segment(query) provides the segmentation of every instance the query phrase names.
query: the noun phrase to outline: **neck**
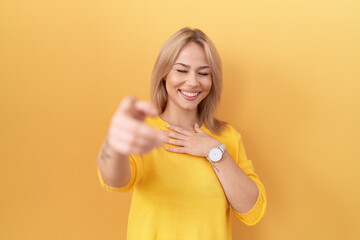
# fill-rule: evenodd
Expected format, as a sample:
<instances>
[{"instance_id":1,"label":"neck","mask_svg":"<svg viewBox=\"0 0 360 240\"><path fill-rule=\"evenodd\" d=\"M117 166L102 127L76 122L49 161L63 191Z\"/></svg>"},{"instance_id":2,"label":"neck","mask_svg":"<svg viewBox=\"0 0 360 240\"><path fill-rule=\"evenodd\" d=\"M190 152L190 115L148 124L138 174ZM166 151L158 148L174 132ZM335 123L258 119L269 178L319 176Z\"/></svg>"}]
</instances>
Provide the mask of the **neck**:
<instances>
[{"instance_id":1,"label":"neck","mask_svg":"<svg viewBox=\"0 0 360 240\"><path fill-rule=\"evenodd\" d=\"M194 126L196 122L200 128L201 124L197 113L197 109L193 110L188 110L182 109L175 107L168 107L168 105L167 105L163 113L160 114L161 119L162 119L172 125L174 125L183 128L187 130L194 131Z\"/></svg>"}]
</instances>

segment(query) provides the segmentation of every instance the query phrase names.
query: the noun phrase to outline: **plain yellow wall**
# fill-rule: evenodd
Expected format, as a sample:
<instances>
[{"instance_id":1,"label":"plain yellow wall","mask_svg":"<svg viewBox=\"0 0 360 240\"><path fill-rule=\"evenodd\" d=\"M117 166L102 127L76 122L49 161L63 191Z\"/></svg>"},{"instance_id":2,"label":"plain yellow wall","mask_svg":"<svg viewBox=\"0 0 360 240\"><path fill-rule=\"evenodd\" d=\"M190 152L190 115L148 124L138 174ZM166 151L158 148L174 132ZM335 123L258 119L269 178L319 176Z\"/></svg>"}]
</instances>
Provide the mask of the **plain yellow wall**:
<instances>
[{"instance_id":1,"label":"plain yellow wall","mask_svg":"<svg viewBox=\"0 0 360 240\"><path fill-rule=\"evenodd\" d=\"M247 153L266 187L268 196L268 208L264 219L255 227L247 227L233 217L233 238L265 240L300 239L360 239L359 225L360 181L359 145L360 129L360 6L359 0L299 1L276 0L272 1L129 1L48 1L42 0L25 1L1 0L0 5L0 183L0 239L125 239L127 218L131 194L116 194L107 192L100 187L96 173L96 157L111 117L121 99L130 93L144 100L149 100L149 80L156 56L163 42L178 29L185 26L197 27L205 31L215 43L222 58L224 71L224 90L218 117L231 123L242 133Z\"/></svg>"}]
</instances>

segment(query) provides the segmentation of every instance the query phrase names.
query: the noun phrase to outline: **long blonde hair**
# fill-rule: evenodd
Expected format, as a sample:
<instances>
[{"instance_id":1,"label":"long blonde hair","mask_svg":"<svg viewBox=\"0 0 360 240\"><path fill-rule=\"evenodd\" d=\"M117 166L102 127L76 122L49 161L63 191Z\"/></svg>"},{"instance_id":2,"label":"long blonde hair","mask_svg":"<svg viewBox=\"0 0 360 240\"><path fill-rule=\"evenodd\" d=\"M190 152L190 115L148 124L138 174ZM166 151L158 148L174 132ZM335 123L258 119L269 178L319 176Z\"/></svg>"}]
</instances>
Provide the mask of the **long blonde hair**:
<instances>
[{"instance_id":1,"label":"long blonde hair","mask_svg":"<svg viewBox=\"0 0 360 240\"><path fill-rule=\"evenodd\" d=\"M167 103L167 91L166 91L164 79L172 68L180 52L185 45L190 42L194 42L200 45L204 50L210 67L212 78L212 86L209 93L201 102L198 106L198 115L201 122L211 131L219 134L226 124L226 123L215 118L216 109L220 101L222 86L222 70L220 57L213 43L202 31L198 29L182 28L168 39L161 48L154 66L151 79L151 99L161 114L164 111Z\"/></svg>"}]
</instances>

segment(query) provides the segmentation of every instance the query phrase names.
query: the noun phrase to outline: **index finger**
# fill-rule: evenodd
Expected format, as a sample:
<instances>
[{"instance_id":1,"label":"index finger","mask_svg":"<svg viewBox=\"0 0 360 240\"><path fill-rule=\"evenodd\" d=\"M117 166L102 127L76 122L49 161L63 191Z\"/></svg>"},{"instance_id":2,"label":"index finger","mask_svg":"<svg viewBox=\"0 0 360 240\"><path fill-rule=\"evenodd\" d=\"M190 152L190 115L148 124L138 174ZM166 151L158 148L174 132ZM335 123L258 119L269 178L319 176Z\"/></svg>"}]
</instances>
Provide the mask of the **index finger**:
<instances>
[{"instance_id":1,"label":"index finger","mask_svg":"<svg viewBox=\"0 0 360 240\"><path fill-rule=\"evenodd\" d=\"M143 121L147 116L151 116L153 117L157 115L158 113L157 109L149 102L141 101L137 101L135 97L133 96L129 96L125 98L124 98L120 104L117 111L124 113L138 120Z\"/></svg>"},{"instance_id":2,"label":"index finger","mask_svg":"<svg viewBox=\"0 0 360 240\"><path fill-rule=\"evenodd\" d=\"M133 109L136 102L136 98L133 96L127 96L129 97L125 97L121 102L118 107L117 111L124 112L130 112L132 108Z\"/></svg>"},{"instance_id":3,"label":"index finger","mask_svg":"<svg viewBox=\"0 0 360 240\"><path fill-rule=\"evenodd\" d=\"M166 126L168 127L168 128L179 133L183 134L187 136L192 136L193 134L193 132L189 131L177 126L171 125L170 124Z\"/></svg>"}]
</instances>

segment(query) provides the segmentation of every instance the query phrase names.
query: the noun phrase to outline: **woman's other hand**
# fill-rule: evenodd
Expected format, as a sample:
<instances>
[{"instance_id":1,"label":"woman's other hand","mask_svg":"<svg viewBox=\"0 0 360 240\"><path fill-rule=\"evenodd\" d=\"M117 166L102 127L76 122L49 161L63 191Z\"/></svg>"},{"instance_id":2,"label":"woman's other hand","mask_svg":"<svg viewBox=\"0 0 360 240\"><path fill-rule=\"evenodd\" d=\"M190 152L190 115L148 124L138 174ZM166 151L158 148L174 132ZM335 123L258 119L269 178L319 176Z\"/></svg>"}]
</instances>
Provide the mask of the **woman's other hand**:
<instances>
[{"instance_id":1,"label":"woman's other hand","mask_svg":"<svg viewBox=\"0 0 360 240\"><path fill-rule=\"evenodd\" d=\"M200 129L196 123L194 127L194 132L183 129L183 128L171 125L167 125L169 129L175 131L173 132L169 131L165 131L165 135L168 137L163 141L171 145L175 145L177 147L165 147L168 151L176 153L184 153L195 156L202 157L206 157L211 149L220 145L221 143L216 139L212 137Z\"/></svg>"},{"instance_id":2,"label":"woman's other hand","mask_svg":"<svg viewBox=\"0 0 360 240\"><path fill-rule=\"evenodd\" d=\"M154 148L163 144L162 138L163 139L161 132L154 129L144 123L145 118L149 116L156 116L158 113L155 107L151 103L142 101L137 101L134 97L130 96L123 99L114 115L113 115L109 129L107 139L110 146L112 148L118 153L123 155L136 154L142 154L150 151Z\"/></svg>"}]
</instances>

